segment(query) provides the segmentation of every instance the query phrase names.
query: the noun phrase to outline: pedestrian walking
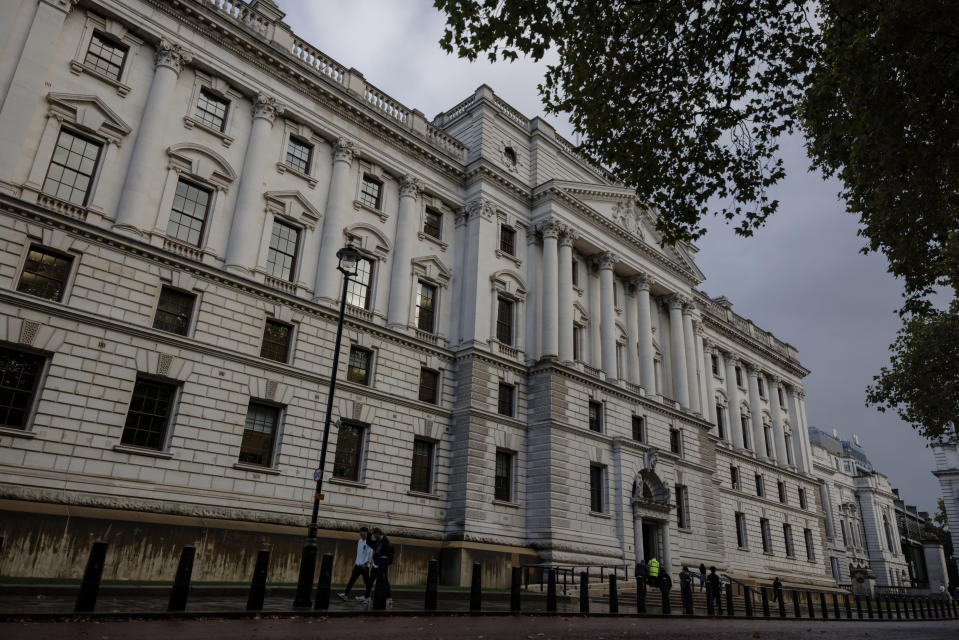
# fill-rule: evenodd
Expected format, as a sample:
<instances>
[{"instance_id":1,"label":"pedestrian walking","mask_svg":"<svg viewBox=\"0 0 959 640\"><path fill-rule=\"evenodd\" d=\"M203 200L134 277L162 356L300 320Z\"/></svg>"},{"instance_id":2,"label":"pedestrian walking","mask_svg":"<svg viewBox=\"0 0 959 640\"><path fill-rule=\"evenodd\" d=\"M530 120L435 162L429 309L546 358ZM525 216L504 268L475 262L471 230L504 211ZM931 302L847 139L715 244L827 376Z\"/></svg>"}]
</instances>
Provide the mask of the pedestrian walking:
<instances>
[{"instance_id":1,"label":"pedestrian walking","mask_svg":"<svg viewBox=\"0 0 959 640\"><path fill-rule=\"evenodd\" d=\"M706 581L707 577L707 569L704 563L701 563L699 567L700 581L700 591L702 592L705 588Z\"/></svg>"},{"instance_id":2,"label":"pedestrian walking","mask_svg":"<svg viewBox=\"0 0 959 640\"><path fill-rule=\"evenodd\" d=\"M388 576L388 567L392 564L394 557L393 547L385 534L378 528L373 528L372 533L372 567L371 578L366 591L366 598L369 599L375 586L379 582L385 590L387 601L387 609L392 607L391 589Z\"/></svg>"},{"instance_id":3,"label":"pedestrian walking","mask_svg":"<svg viewBox=\"0 0 959 640\"><path fill-rule=\"evenodd\" d=\"M649 571L648 566L644 560L640 559L636 564L637 588L639 592L637 597L643 602L645 602L647 585L649 578Z\"/></svg>"},{"instance_id":4,"label":"pedestrian walking","mask_svg":"<svg viewBox=\"0 0 959 640\"><path fill-rule=\"evenodd\" d=\"M707 597L715 601L715 609L716 615L722 615L722 605L721 588L719 576L717 575L715 566L711 566L709 575L707 577L708 590L707 591Z\"/></svg>"},{"instance_id":5,"label":"pedestrian walking","mask_svg":"<svg viewBox=\"0 0 959 640\"><path fill-rule=\"evenodd\" d=\"M650 586L659 586L659 578L660 564L656 557L652 557L647 564L648 568Z\"/></svg>"},{"instance_id":6,"label":"pedestrian walking","mask_svg":"<svg viewBox=\"0 0 959 640\"><path fill-rule=\"evenodd\" d=\"M349 599L351 589L358 577L362 576L365 588L368 590L370 581L370 572L369 567L372 555L372 549L368 543L368 531L367 527L362 527L359 532L359 538L357 545L356 556L353 569L349 580L345 588L344 592L340 592L338 596L345 601ZM362 594L356 596L356 600L360 602L364 601L366 596Z\"/></svg>"},{"instance_id":7,"label":"pedestrian walking","mask_svg":"<svg viewBox=\"0 0 959 640\"><path fill-rule=\"evenodd\" d=\"M689 615L693 614L692 607L692 575L689 571L688 567L684 565L679 575L682 601L683 609L683 613Z\"/></svg>"},{"instance_id":8,"label":"pedestrian walking","mask_svg":"<svg viewBox=\"0 0 959 640\"><path fill-rule=\"evenodd\" d=\"M782 584L777 575L772 585L774 597L773 598L773 602L779 602L782 598Z\"/></svg>"}]
</instances>

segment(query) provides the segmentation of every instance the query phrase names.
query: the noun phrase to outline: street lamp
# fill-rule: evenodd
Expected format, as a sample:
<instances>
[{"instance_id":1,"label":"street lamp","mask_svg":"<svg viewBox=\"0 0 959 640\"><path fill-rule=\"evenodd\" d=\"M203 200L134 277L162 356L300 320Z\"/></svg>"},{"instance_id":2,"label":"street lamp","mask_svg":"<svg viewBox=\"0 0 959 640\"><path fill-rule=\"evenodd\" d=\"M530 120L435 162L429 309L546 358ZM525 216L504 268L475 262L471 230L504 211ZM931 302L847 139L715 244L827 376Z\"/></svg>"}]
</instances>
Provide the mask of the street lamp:
<instances>
[{"instance_id":1,"label":"street lamp","mask_svg":"<svg viewBox=\"0 0 959 640\"><path fill-rule=\"evenodd\" d=\"M338 364L348 288L351 277L357 275L357 265L362 256L359 250L348 244L336 252L338 260L337 269L344 275L328 394L322 445L318 469L313 473L316 482L311 519L308 528L308 538L304 545L302 555L294 607L311 607L311 591L317 556L317 526L319 503L322 498L322 486L331 421Z\"/></svg>"}]
</instances>

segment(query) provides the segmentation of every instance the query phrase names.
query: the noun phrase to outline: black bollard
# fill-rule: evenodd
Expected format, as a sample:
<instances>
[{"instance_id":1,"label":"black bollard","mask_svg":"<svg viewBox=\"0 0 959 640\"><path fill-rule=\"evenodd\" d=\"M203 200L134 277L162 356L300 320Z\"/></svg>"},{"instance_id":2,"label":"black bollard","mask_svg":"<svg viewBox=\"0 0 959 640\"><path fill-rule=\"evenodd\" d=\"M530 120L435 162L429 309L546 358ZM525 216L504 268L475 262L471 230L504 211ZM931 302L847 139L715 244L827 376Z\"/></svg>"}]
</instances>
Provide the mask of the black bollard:
<instances>
[{"instance_id":1,"label":"black bollard","mask_svg":"<svg viewBox=\"0 0 959 640\"><path fill-rule=\"evenodd\" d=\"M926 619L927 615L926 611L924 607L925 603L923 598L921 597L917 599L919 600L918 605L921 620L922 619Z\"/></svg>"},{"instance_id":2,"label":"black bollard","mask_svg":"<svg viewBox=\"0 0 959 640\"><path fill-rule=\"evenodd\" d=\"M315 571L317 558L317 549L315 541L307 541L303 548L295 597L293 607L310 607L312 603L311 592L313 579Z\"/></svg>"},{"instance_id":3,"label":"black bollard","mask_svg":"<svg viewBox=\"0 0 959 640\"><path fill-rule=\"evenodd\" d=\"M389 580L388 573L388 566L385 561L381 561L380 565L374 570L376 573L376 578L374 586L372 608L374 610L386 610L388 597L387 592L387 585Z\"/></svg>"},{"instance_id":4,"label":"black bollard","mask_svg":"<svg viewBox=\"0 0 959 640\"><path fill-rule=\"evenodd\" d=\"M547 612L557 612L557 607L556 580L555 572L552 568L548 569L547 590Z\"/></svg>"},{"instance_id":5,"label":"black bollard","mask_svg":"<svg viewBox=\"0 0 959 640\"><path fill-rule=\"evenodd\" d=\"M636 577L637 585L637 613L646 613L646 584L644 579L641 574L637 571Z\"/></svg>"},{"instance_id":6,"label":"black bollard","mask_svg":"<svg viewBox=\"0 0 959 640\"><path fill-rule=\"evenodd\" d=\"M105 561L107 546L106 541L95 541L92 546L75 606L75 612L89 612L94 611Z\"/></svg>"},{"instance_id":7,"label":"black bollard","mask_svg":"<svg viewBox=\"0 0 959 640\"><path fill-rule=\"evenodd\" d=\"M876 604L878 619L884 619L883 604L883 599L881 594L876 596Z\"/></svg>"},{"instance_id":8,"label":"black bollard","mask_svg":"<svg viewBox=\"0 0 959 640\"><path fill-rule=\"evenodd\" d=\"M798 618L802 617L801 611L800 596L797 590L792 591L793 596L794 616Z\"/></svg>"},{"instance_id":9,"label":"black bollard","mask_svg":"<svg viewBox=\"0 0 959 640\"><path fill-rule=\"evenodd\" d=\"M518 613L521 609L521 593L520 589L521 579L521 567L512 567L510 605L511 612Z\"/></svg>"},{"instance_id":10,"label":"black bollard","mask_svg":"<svg viewBox=\"0 0 959 640\"><path fill-rule=\"evenodd\" d=\"M910 618L909 607L909 598L903 595L902 601L904 617L908 621Z\"/></svg>"},{"instance_id":11,"label":"black bollard","mask_svg":"<svg viewBox=\"0 0 959 640\"><path fill-rule=\"evenodd\" d=\"M474 562L472 566L472 573L469 609L472 612L478 612L482 610L482 564Z\"/></svg>"},{"instance_id":12,"label":"black bollard","mask_svg":"<svg viewBox=\"0 0 959 640\"><path fill-rule=\"evenodd\" d=\"M669 589L661 588L661 606L663 615L671 615L671 605L669 597ZM662 576L661 574L660 580L663 580L664 578L668 578L668 576Z\"/></svg>"},{"instance_id":13,"label":"black bollard","mask_svg":"<svg viewBox=\"0 0 959 640\"><path fill-rule=\"evenodd\" d=\"M327 553L322 556L320 571L317 586L316 598L314 604L314 609L319 610L328 610L332 591L331 587L334 557L333 554Z\"/></svg>"},{"instance_id":14,"label":"black bollard","mask_svg":"<svg viewBox=\"0 0 959 640\"><path fill-rule=\"evenodd\" d=\"M193 545L183 546L168 604L168 611L184 611L186 607L196 550Z\"/></svg>"},{"instance_id":15,"label":"black bollard","mask_svg":"<svg viewBox=\"0 0 959 640\"><path fill-rule=\"evenodd\" d=\"M732 583L726 583L725 587L727 615L731 617L735 615L735 611L733 598L732 591Z\"/></svg>"},{"instance_id":16,"label":"black bollard","mask_svg":"<svg viewBox=\"0 0 959 640\"><path fill-rule=\"evenodd\" d=\"M609 575L609 604L608 602L609 612L614 614L619 612L618 607L617 578L617 574L614 572Z\"/></svg>"},{"instance_id":17,"label":"black bollard","mask_svg":"<svg viewBox=\"0 0 959 640\"><path fill-rule=\"evenodd\" d=\"M580 613L589 613L589 604L588 581L588 572L580 572Z\"/></svg>"},{"instance_id":18,"label":"black bollard","mask_svg":"<svg viewBox=\"0 0 959 640\"><path fill-rule=\"evenodd\" d=\"M902 613L900 608L899 597L897 596L893 596L893 602L895 609L897 620L902 620Z\"/></svg>"},{"instance_id":19,"label":"black bollard","mask_svg":"<svg viewBox=\"0 0 959 640\"><path fill-rule=\"evenodd\" d=\"M832 594L833 602L834 616L837 620L841 618L840 608L838 594L834 593Z\"/></svg>"},{"instance_id":20,"label":"black bollard","mask_svg":"<svg viewBox=\"0 0 959 640\"><path fill-rule=\"evenodd\" d=\"M806 593L807 606L808 610L808 614L810 619L815 619L815 614L813 605L812 596L811 592L807 590Z\"/></svg>"},{"instance_id":21,"label":"black bollard","mask_svg":"<svg viewBox=\"0 0 959 640\"><path fill-rule=\"evenodd\" d=\"M844 606L846 614L847 619L851 619L852 615L849 594L843 594L844 602Z\"/></svg>"},{"instance_id":22,"label":"black bollard","mask_svg":"<svg viewBox=\"0 0 959 640\"><path fill-rule=\"evenodd\" d=\"M821 609L821 615L824 620L828 619L828 610L826 602L825 594L823 592L819 592L820 605Z\"/></svg>"},{"instance_id":23,"label":"black bollard","mask_svg":"<svg viewBox=\"0 0 959 640\"><path fill-rule=\"evenodd\" d=\"M870 596L866 594L865 601L867 610L868 618L873 620L873 615L872 600Z\"/></svg>"},{"instance_id":24,"label":"black bollard","mask_svg":"<svg viewBox=\"0 0 959 640\"><path fill-rule=\"evenodd\" d=\"M913 619L918 619L919 617L918 612L917 614L916 598L914 597L910 597L912 598L909 598L911 605Z\"/></svg>"},{"instance_id":25,"label":"black bollard","mask_svg":"<svg viewBox=\"0 0 959 640\"><path fill-rule=\"evenodd\" d=\"M424 610L429 611L435 611L437 607L438 593L438 561L435 559L431 559L428 564L428 571L424 601ZM514 597L518 599L519 591L520 567L512 567L511 602Z\"/></svg>"},{"instance_id":26,"label":"black bollard","mask_svg":"<svg viewBox=\"0 0 959 640\"><path fill-rule=\"evenodd\" d=\"M784 592L780 591L778 601L778 609L780 618L786 618L786 612L785 597Z\"/></svg>"},{"instance_id":27,"label":"black bollard","mask_svg":"<svg viewBox=\"0 0 959 640\"><path fill-rule=\"evenodd\" d=\"M857 616L859 620L863 619L862 607L861 598L858 594L855 598L856 600L856 606Z\"/></svg>"},{"instance_id":28,"label":"black bollard","mask_svg":"<svg viewBox=\"0 0 959 640\"><path fill-rule=\"evenodd\" d=\"M752 617L753 615L752 601L750 589L749 587L744 587L744 595L743 593L744 601L745 615L748 617Z\"/></svg>"},{"instance_id":29,"label":"black bollard","mask_svg":"<svg viewBox=\"0 0 959 640\"><path fill-rule=\"evenodd\" d=\"M770 609L767 590L766 587L760 587L763 616L769 619L770 615Z\"/></svg>"},{"instance_id":30,"label":"black bollard","mask_svg":"<svg viewBox=\"0 0 959 640\"><path fill-rule=\"evenodd\" d=\"M715 614L714 605L714 600L712 591L712 587L711 583L707 582L706 585L707 611L707 616L712 616Z\"/></svg>"},{"instance_id":31,"label":"black bollard","mask_svg":"<svg viewBox=\"0 0 959 640\"><path fill-rule=\"evenodd\" d=\"M932 618L932 611L930 605L930 599L927 597L923 597L923 601L925 605L926 617L930 619Z\"/></svg>"},{"instance_id":32,"label":"black bollard","mask_svg":"<svg viewBox=\"0 0 959 640\"><path fill-rule=\"evenodd\" d=\"M258 554L254 570L248 597L247 610L262 610L265 598L265 591L268 574L270 551L269 549L261 549Z\"/></svg>"}]
</instances>

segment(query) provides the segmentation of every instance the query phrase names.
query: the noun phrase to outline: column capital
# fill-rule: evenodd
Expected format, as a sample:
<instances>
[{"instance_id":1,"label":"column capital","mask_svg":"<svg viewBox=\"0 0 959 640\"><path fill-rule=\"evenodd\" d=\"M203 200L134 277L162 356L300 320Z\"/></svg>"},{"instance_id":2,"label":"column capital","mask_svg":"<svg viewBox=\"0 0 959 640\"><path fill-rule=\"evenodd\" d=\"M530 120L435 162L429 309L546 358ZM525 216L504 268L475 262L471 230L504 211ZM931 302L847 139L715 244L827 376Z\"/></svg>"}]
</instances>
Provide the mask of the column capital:
<instances>
[{"instance_id":1,"label":"column capital","mask_svg":"<svg viewBox=\"0 0 959 640\"><path fill-rule=\"evenodd\" d=\"M703 333L703 347L705 352L710 353L717 347L717 344Z\"/></svg>"},{"instance_id":2,"label":"column capital","mask_svg":"<svg viewBox=\"0 0 959 640\"><path fill-rule=\"evenodd\" d=\"M752 378L758 378L758 376L761 372L757 364L750 362L744 362L745 366L748 376Z\"/></svg>"},{"instance_id":3,"label":"column capital","mask_svg":"<svg viewBox=\"0 0 959 640\"><path fill-rule=\"evenodd\" d=\"M482 196L479 196L465 205L461 210L465 215L468 220L478 216L488 220L492 220L496 213L493 201Z\"/></svg>"},{"instance_id":4,"label":"column capital","mask_svg":"<svg viewBox=\"0 0 959 640\"><path fill-rule=\"evenodd\" d=\"M612 270L615 266L618 260L616 255L613 252L607 251L597 254L594 258L600 270Z\"/></svg>"},{"instance_id":5,"label":"column capital","mask_svg":"<svg viewBox=\"0 0 959 640\"><path fill-rule=\"evenodd\" d=\"M419 179L409 174L405 174L400 181L400 197L402 198L407 197L415 199L418 197L422 190L422 185Z\"/></svg>"},{"instance_id":6,"label":"column capital","mask_svg":"<svg viewBox=\"0 0 959 640\"><path fill-rule=\"evenodd\" d=\"M643 290L650 291L651 285L655 283L655 281L651 275L645 272L641 272L632 279L632 282L638 291Z\"/></svg>"},{"instance_id":7,"label":"column capital","mask_svg":"<svg viewBox=\"0 0 959 640\"><path fill-rule=\"evenodd\" d=\"M579 236L571 226L563 225L560 232L559 239L559 243L561 247L572 247L573 243L577 240Z\"/></svg>"},{"instance_id":8,"label":"column capital","mask_svg":"<svg viewBox=\"0 0 959 640\"><path fill-rule=\"evenodd\" d=\"M556 220L550 218L542 221L536 225L536 230L545 238L549 238L558 239L566 227Z\"/></svg>"},{"instance_id":9,"label":"column capital","mask_svg":"<svg viewBox=\"0 0 959 640\"><path fill-rule=\"evenodd\" d=\"M782 377L776 374L770 373L766 373L767 379L771 381L772 384L777 386L782 384Z\"/></svg>"},{"instance_id":10,"label":"column capital","mask_svg":"<svg viewBox=\"0 0 959 640\"><path fill-rule=\"evenodd\" d=\"M178 75L182 69L183 64L188 63L192 60L192 55L183 49L181 45L169 41L165 39L161 39L157 46L155 57L155 64L156 68L165 67L172 69Z\"/></svg>"},{"instance_id":11,"label":"column capital","mask_svg":"<svg viewBox=\"0 0 959 640\"><path fill-rule=\"evenodd\" d=\"M734 352L726 349L720 348L720 352L722 355L727 365L736 366L739 364L740 360L737 354Z\"/></svg>"},{"instance_id":12,"label":"column capital","mask_svg":"<svg viewBox=\"0 0 959 640\"><path fill-rule=\"evenodd\" d=\"M41 2L64 12L65 13L69 13L79 2L79 0L40 0Z\"/></svg>"},{"instance_id":13,"label":"column capital","mask_svg":"<svg viewBox=\"0 0 959 640\"><path fill-rule=\"evenodd\" d=\"M671 310L683 310L686 305L688 299L684 296L678 293L674 293L668 297L668 303Z\"/></svg>"},{"instance_id":14,"label":"column capital","mask_svg":"<svg viewBox=\"0 0 959 640\"><path fill-rule=\"evenodd\" d=\"M349 165L360 152L359 146L353 140L343 137L338 138L333 146L333 151L334 163L339 162L343 162Z\"/></svg>"},{"instance_id":15,"label":"column capital","mask_svg":"<svg viewBox=\"0 0 959 640\"><path fill-rule=\"evenodd\" d=\"M263 119L268 120L272 125L279 109L276 99L261 93L257 95L253 105L253 119Z\"/></svg>"}]
</instances>

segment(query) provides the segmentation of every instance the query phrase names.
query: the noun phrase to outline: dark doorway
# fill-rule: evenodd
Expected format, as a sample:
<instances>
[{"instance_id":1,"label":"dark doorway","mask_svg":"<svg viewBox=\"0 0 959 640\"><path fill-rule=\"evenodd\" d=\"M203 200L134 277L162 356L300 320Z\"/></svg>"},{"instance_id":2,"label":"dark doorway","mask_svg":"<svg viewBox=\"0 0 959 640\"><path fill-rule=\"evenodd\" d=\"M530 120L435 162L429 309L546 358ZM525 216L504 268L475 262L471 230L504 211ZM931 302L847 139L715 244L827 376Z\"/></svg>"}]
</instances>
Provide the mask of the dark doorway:
<instances>
[{"instance_id":1,"label":"dark doorway","mask_svg":"<svg viewBox=\"0 0 959 640\"><path fill-rule=\"evenodd\" d=\"M660 523L656 522L643 522L642 528L644 560L648 562L653 556L662 561L660 550L659 540L660 528Z\"/></svg>"}]
</instances>

